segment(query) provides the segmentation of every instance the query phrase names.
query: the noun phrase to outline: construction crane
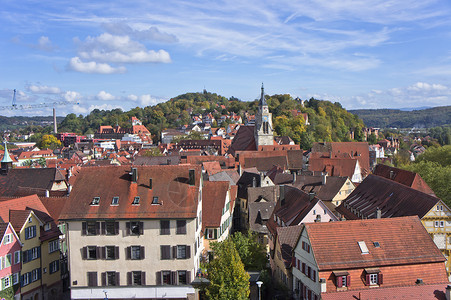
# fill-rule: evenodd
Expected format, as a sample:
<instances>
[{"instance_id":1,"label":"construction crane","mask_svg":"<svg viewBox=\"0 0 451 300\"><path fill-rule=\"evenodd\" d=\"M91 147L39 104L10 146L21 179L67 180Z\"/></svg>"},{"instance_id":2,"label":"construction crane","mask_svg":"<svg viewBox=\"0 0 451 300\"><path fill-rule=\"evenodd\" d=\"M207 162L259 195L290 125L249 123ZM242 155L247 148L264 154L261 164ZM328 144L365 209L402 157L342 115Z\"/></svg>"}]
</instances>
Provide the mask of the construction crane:
<instances>
[{"instance_id":1,"label":"construction crane","mask_svg":"<svg viewBox=\"0 0 451 300\"><path fill-rule=\"evenodd\" d=\"M53 102L36 104L32 104L18 105L16 102L16 89L14 89L12 104L11 106L0 106L0 110L12 110L31 109L38 108L53 107L63 105L69 105L71 104L76 105L80 104L78 102L64 101L57 101Z\"/></svg>"}]
</instances>

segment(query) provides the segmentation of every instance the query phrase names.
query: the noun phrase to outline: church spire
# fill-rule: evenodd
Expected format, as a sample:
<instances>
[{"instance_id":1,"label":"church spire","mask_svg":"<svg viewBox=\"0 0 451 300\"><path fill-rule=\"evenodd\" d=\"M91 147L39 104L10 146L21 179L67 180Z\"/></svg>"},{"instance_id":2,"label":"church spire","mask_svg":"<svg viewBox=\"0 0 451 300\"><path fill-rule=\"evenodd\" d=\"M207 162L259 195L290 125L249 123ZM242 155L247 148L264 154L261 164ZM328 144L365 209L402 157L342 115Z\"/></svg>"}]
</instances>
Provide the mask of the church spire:
<instances>
[{"instance_id":1,"label":"church spire","mask_svg":"<svg viewBox=\"0 0 451 300\"><path fill-rule=\"evenodd\" d=\"M12 158L11 160L9 153L8 152L6 140L4 140L4 155L2 160L1 163L8 163L12 162Z\"/></svg>"},{"instance_id":2,"label":"church spire","mask_svg":"<svg viewBox=\"0 0 451 300\"><path fill-rule=\"evenodd\" d=\"M267 106L267 104L266 100L264 96L265 95L264 91L264 87L262 82L261 92L261 96L259 104L261 106Z\"/></svg>"}]
</instances>

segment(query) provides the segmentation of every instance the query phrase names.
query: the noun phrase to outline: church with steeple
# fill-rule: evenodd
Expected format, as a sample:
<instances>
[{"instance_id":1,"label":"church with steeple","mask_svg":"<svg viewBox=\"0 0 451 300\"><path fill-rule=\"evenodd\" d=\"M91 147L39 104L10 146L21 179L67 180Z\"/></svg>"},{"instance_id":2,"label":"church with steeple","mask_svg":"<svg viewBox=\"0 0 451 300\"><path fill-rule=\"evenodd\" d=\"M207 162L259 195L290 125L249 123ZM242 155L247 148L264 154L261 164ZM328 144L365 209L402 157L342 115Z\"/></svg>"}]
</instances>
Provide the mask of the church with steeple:
<instances>
[{"instance_id":1,"label":"church with steeple","mask_svg":"<svg viewBox=\"0 0 451 300\"><path fill-rule=\"evenodd\" d=\"M255 117L254 138L255 138L256 148L263 145L274 145L274 140L272 120L272 115L269 111L268 105L265 98L264 88L262 82L261 93L261 98L260 96L258 111Z\"/></svg>"}]
</instances>

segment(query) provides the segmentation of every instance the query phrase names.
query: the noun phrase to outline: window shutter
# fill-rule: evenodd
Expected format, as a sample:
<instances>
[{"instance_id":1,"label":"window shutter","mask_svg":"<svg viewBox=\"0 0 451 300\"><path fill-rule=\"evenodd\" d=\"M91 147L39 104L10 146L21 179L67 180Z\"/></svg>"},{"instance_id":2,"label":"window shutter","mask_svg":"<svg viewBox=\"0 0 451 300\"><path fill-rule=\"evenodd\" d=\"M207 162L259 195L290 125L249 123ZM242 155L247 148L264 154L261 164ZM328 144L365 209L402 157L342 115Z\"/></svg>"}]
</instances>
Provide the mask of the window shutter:
<instances>
[{"instance_id":1,"label":"window shutter","mask_svg":"<svg viewBox=\"0 0 451 300\"><path fill-rule=\"evenodd\" d=\"M29 228L27 228L29 227L25 228L25 239L28 239L29 237ZM436 225L435 227L437 227Z\"/></svg>"},{"instance_id":2,"label":"window shutter","mask_svg":"<svg viewBox=\"0 0 451 300\"><path fill-rule=\"evenodd\" d=\"M87 235L87 224L86 222L82 222L82 235Z\"/></svg>"},{"instance_id":3,"label":"window shutter","mask_svg":"<svg viewBox=\"0 0 451 300\"><path fill-rule=\"evenodd\" d=\"M120 286L120 273L118 272L115 273L116 286Z\"/></svg>"},{"instance_id":4,"label":"window shutter","mask_svg":"<svg viewBox=\"0 0 451 300\"><path fill-rule=\"evenodd\" d=\"M130 222L126 222L126 227L127 235L130 235L131 231L130 233Z\"/></svg>"},{"instance_id":5,"label":"window shutter","mask_svg":"<svg viewBox=\"0 0 451 300\"><path fill-rule=\"evenodd\" d=\"M115 222L115 235L118 235L119 233L119 222Z\"/></svg>"},{"instance_id":6,"label":"window shutter","mask_svg":"<svg viewBox=\"0 0 451 300\"><path fill-rule=\"evenodd\" d=\"M100 235L100 222L96 222L96 235Z\"/></svg>"},{"instance_id":7,"label":"window shutter","mask_svg":"<svg viewBox=\"0 0 451 300\"><path fill-rule=\"evenodd\" d=\"M140 249L140 259L144 259L145 257L145 251L144 246L141 246Z\"/></svg>"},{"instance_id":8,"label":"window shutter","mask_svg":"<svg viewBox=\"0 0 451 300\"><path fill-rule=\"evenodd\" d=\"M351 280L350 278L352 277L349 275L347 275L346 280L347 286L350 286Z\"/></svg>"},{"instance_id":9,"label":"window shutter","mask_svg":"<svg viewBox=\"0 0 451 300\"><path fill-rule=\"evenodd\" d=\"M342 286L342 278L341 276L337 276L336 279L336 283L338 288L341 288Z\"/></svg>"},{"instance_id":10,"label":"window shutter","mask_svg":"<svg viewBox=\"0 0 451 300\"><path fill-rule=\"evenodd\" d=\"M312 272L312 279L315 283L316 281L316 272L314 269Z\"/></svg>"},{"instance_id":11,"label":"window shutter","mask_svg":"<svg viewBox=\"0 0 451 300\"><path fill-rule=\"evenodd\" d=\"M132 285L132 272L127 272L127 284L128 286Z\"/></svg>"},{"instance_id":12,"label":"window shutter","mask_svg":"<svg viewBox=\"0 0 451 300\"><path fill-rule=\"evenodd\" d=\"M378 276L378 283L379 285L383 284L383 277L382 273L379 273Z\"/></svg>"},{"instance_id":13,"label":"window shutter","mask_svg":"<svg viewBox=\"0 0 451 300\"><path fill-rule=\"evenodd\" d=\"M143 222L139 222L139 225L140 235L144 234L143 233Z\"/></svg>"},{"instance_id":14,"label":"window shutter","mask_svg":"<svg viewBox=\"0 0 451 300\"><path fill-rule=\"evenodd\" d=\"M310 278L311 278L311 268L309 265L307 268L307 277Z\"/></svg>"},{"instance_id":15,"label":"window shutter","mask_svg":"<svg viewBox=\"0 0 451 300\"><path fill-rule=\"evenodd\" d=\"M171 273L171 284L173 285L177 285L177 272L173 271Z\"/></svg>"},{"instance_id":16,"label":"window shutter","mask_svg":"<svg viewBox=\"0 0 451 300\"><path fill-rule=\"evenodd\" d=\"M41 248L39 245L37 248L37 258L40 258L41 256Z\"/></svg>"},{"instance_id":17,"label":"window shutter","mask_svg":"<svg viewBox=\"0 0 451 300\"><path fill-rule=\"evenodd\" d=\"M127 260L131 259L131 247L127 247L126 250L126 259L129 259Z\"/></svg>"},{"instance_id":18,"label":"window shutter","mask_svg":"<svg viewBox=\"0 0 451 300\"><path fill-rule=\"evenodd\" d=\"M96 247L96 259L101 259L102 255L102 247Z\"/></svg>"},{"instance_id":19,"label":"window shutter","mask_svg":"<svg viewBox=\"0 0 451 300\"><path fill-rule=\"evenodd\" d=\"M33 256L32 255L32 250L30 249L28 250L27 251L28 257L28 261L31 261ZM4 261L3 262L4 264Z\"/></svg>"},{"instance_id":20,"label":"window shutter","mask_svg":"<svg viewBox=\"0 0 451 300\"><path fill-rule=\"evenodd\" d=\"M187 259L191 258L191 253L190 248L191 250L190 245L186 245L186 249L185 247L186 251L186 257Z\"/></svg>"},{"instance_id":21,"label":"window shutter","mask_svg":"<svg viewBox=\"0 0 451 300\"><path fill-rule=\"evenodd\" d=\"M214 229L214 239L217 239L217 229Z\"/></svg>"},{"instance_id":22,"label":"window shutter","mask_svg":"<svg viewBox=\"0 0 451 300\"><path fill-rule=\"evenodd\" d=\"M296 266L296 257L294 256L292 256L291 264L294 269Z\"/></svg>"},{"instance_id":23,"label":"window shutter","mask_svg":"<svg viewBox=\"0 0 451 300\"><path fill-rule=\"evenodd\" d=\"M100 222L101 234L104 235L106 234L106 222Z\"/></svg>"},{"instance_id":24,"label":"window shutter","mask_svg":"<svg viewBox=\"0 0 451 300\"><path fill-rule=\"evenodd\" d=\"M177 257L177 246L173 246L172 249L173 249L172 253L173 251L172 259L176 259Z\"/></svg>"},{"instance_id":25,"label":"window shutter","mask_svg":"<svg viewBox=\"0 0 451 300\"><path fill-rule=\"evenodd\" d=\"M305 274L306 273L305 268L306 267L305 263L302 263L302 273Z\"/></svg>"},{"instance_id":26,"label":"window shutter","mask_svg":"<svg viewBox=\"0 0 451 300\"><path fill-rule=\"evenodd\" d=\"M370 285L370 274L366 274L366 285Z\"/></svg>"},{"instance_id":27,"label":"window shutter","mask_svg":"<svg viewBox=\"0 0 451 300\"><path fill-rule=\"evenodd\" d=\"M119 259L119 247L117 246L115 246L115 252L114 250L115 254L115 259Z\"/></svg>"},{"instance_id":28,"label":"window shutter","mask_svg":"<svg viewBox=\"0 0 451 300\"><path fill-rule=\"evenodd\" d=\"M104 273L101 273L101 276L102 286L106 286L106 272L102 272Z\"/></svg>"},{"instance_id":29,"label":"window shutter","mask_svg":"<svg viewBox=\"0 0 451 300\"><path fill-rule=\"evenodd\" d=\"M22 256L23 263L27 263L28 261L28 251L23 251Z\"/></svg>"},{"instance_id":30,"label":"window shutter","mask_svg":"<svg viewBox=\"0 0 451 300\"><path fill-rule=\"evenodd\" d=\"M99 247L100 249L100 254L99 259L105 259L106 257L106 247Z\"/></svg>"},{"instance_id":31,"label":"window shutter","mask_svg":"<svg viewBox=\"0 0 451 300\"><path fill-rule=\"evenodd\" d=\"M146 284L146 274L145 272L141 272L141 285L145 286Z\"/></svg>"},{"instance_id":32,"label":"window shutter","mask_svg":"<svg viewBox=\"0 0 451 300\"><path fill-rule=\"evenodd\" d=\"M161 272L156 272L156 285L161 285L162 280L161 276Z\"/></svg>"},{"instance_id":33,"label":"window shutter","mask_svg":"<svg viewBox=\"0 0 451 300\"><path fill-rule=\"evenodd\" d=\"M187 284L190 284L191 282L191 272L190 271L186 271L186 280Z\"/></svg>"},{"instance_id":34,"label":"window shutter","mask_svg":"<svg viewBox=\"0 0 451 300\"><path fill-rule=\"evenodd\" d=\"M83 247L82 250L82 259L87 259L87 247ZM26 256L25 254L27 253L25 252L24 251L24 256ZM25 260L25 257L24 258Z\"/></svg>"}]
</instances>

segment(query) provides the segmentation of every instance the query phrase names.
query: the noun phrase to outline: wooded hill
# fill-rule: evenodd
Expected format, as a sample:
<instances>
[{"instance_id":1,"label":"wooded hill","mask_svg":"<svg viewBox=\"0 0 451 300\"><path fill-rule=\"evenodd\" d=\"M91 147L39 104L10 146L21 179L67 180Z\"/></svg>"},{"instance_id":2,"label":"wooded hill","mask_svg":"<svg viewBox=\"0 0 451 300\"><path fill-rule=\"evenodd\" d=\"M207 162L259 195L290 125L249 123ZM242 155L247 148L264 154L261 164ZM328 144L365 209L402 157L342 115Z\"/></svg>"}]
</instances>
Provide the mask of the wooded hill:
<instances>
[{"instance_id":1,"label":"wooded hill","mask_svg":"<svg viewBox=\"0 0 451 300\"><path fill-rule=\"evenodd\" d=\"M410 111L403 111L395 109L370 109L350 110L350 112L359 116L368 127L387 128L428 128L450 124L451 124L451 106L444 106L440 107L436 107L427 109Z\"/></svg>"}]
</instances>

